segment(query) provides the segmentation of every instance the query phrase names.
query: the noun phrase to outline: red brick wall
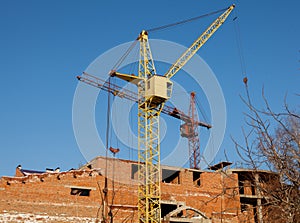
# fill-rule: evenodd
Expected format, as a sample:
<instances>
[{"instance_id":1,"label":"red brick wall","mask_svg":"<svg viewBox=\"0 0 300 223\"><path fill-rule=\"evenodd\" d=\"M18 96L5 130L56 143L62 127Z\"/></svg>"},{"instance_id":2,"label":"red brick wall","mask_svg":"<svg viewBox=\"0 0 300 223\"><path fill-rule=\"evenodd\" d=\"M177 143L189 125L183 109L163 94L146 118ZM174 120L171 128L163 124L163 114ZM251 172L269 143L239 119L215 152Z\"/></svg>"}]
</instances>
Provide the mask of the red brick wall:
<instances>
[{"instance_id":1,"label":"red brick wall","mask_svg":"<svg viewBox=\"0 0 300 223\"><path fill-rule=\"evenodd\" d=\"M30 213L35 216L39 215L54 216L69 219L73 217L79 218L78 222L84 222L84 219L100 219L103 212L103 191L105 184L105 177L98 173L106 173L105 169L104 158L93 160L92 168L100 168L96 170L80 170L58 173L47 173L39 175L32 175L25 177L2 177L0 180L0 221L1 219L1 214ZM161 183L161 201L183 203L186 205L197 209L217 222L222 211L222 217L235 220L240 213L240 205L238 191L238 179L236 173L228 174L220 172L203 172L200 176L200 186L196 186L193 181L193 171L188 169L180 169L180 184L168 183ZM111 207L115 222L138 222L137 215L137 181L131 178L131 166L132 162L115 160L108 161L108 203ZM72 186L91 188L90 196L78 196L70 194ZM67 222L70 220L58 220L61 222ZM58 222L57 218L51 222Z\"/></svg>"},{"instance_id":2,"label":"red brick wall","mask_svg":"<svg viewBox=\"0 0 300 223\"><path fill-rule=\"evenodd\" d=\"M181 184L168 184L162 183L162 200L175 200L178 202L184 202L188 206L195 208L201 211L209 217L212 217L212 213L217 212L225 212L237 216L240 211L240 205L238 193L238 183L236 174L231 174L227 175L220 172L203 172L200 177L201 185L198 187L193 184L193 175L192 171L184 170L186 171L181 172Z\"/></svg>"},{"instance_id":3,"label":"red brick wall","mask_svg":"<svg viewBox=\"0 0 300 223\"><path fill-rule=\"evenodd\" d=\"M0 213L22 213L45 214L51 216L72 216L77 217L100 218L103 205L102 200L104 184L104 177L93 171L72 171L74 172L62 173L47 173L40 175L32 175L25 177L2 177L0 181ZM116 218L126 218L130 219L137 203L136 193L128 193L128 189L132 191L136 189L127 185L125 187L116 183L116 195L114 199L114 204L121 204L129 206L121 211L119 206L113 207L113 211L117 212ZM85 196L71 195L71 187L91 188L90 196ZM112 199L112 183L109 179L108 184L109 189L108 194L108 202L111 203ZM131 209L129 213L128 209Z\"/></svg>"}]
</instances>

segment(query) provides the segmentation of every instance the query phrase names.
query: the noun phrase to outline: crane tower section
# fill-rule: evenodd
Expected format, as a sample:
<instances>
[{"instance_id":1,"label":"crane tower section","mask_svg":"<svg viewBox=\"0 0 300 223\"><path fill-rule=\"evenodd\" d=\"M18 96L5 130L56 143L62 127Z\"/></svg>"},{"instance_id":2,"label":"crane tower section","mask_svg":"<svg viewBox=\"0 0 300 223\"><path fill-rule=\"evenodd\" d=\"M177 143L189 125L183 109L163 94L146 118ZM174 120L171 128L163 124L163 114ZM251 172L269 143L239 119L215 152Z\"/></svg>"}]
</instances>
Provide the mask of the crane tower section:
<instances>
[{"instance_id":1,"label":"crane tower section","mask_svg":"<svg viewBox=\"0 0 300 223\"><path fill-rule=\"evenodd\" d=\"M140 80L138 84L138 155L139 166L138 173L139 184L138 189L138 212L140 223L159 223L161 215L160 202L160 183L161 179L160 174L160 144L159 121L160 113L166 100L166 88L156 87L163 82L162 79L157 79L156 72L148 40L148 33L143 30L138 38L140 42L140 55L138 76Z\"/></svg>"},{"instance_id":2,"label":"crane tower section","mask_svg":"<svg viewBox=\"0 0 300 223\"><path fill-rule=\"evenodd\" d=\"M195 96L195 92L191 92L190 97L190 103L189 112L190 122L187 122L181 125L180 128L181 136L186 138L188 139L189 151L189 156L190 168L195 169L200 169L201 154L200 151L200 142L198 128L199 124L198 123L198 117L196 109ZM211 126L205 126L208 128Z\"/></svg>"}]
</instances>

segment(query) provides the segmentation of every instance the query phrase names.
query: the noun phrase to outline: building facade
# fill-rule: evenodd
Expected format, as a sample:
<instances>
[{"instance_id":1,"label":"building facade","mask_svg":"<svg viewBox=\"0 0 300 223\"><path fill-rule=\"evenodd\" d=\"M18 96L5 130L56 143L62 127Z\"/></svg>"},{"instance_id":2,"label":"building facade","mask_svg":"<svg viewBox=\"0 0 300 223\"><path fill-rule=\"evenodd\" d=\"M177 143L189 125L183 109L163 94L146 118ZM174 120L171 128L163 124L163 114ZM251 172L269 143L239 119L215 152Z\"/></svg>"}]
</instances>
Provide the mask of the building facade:
<instances>
[{"instance_id":1,"label":"building facade","mask_svg":"<svg viewBox=\"0 0 300 223\"><path fill-rule=\"evenodd\" d=\"M18 166L14 177L1 177L0 182L0 222L113 222L117 223L126 222L138 223L137 202L138 204L137 189L138 182L137 178L138 162L102 157L97 157L79 169L62 172L58 170L39 171L25 170ZM224 165L217 165L207 171L165 166L161 167L162 180L161 185L161 208L162 222L189 222L193 223L200 222L204 223L213 222L261 222L263 197L256 188L255 183L263 172L259 172L254 175L248 170L224 168Z\"/></svg>"}]
</instances>

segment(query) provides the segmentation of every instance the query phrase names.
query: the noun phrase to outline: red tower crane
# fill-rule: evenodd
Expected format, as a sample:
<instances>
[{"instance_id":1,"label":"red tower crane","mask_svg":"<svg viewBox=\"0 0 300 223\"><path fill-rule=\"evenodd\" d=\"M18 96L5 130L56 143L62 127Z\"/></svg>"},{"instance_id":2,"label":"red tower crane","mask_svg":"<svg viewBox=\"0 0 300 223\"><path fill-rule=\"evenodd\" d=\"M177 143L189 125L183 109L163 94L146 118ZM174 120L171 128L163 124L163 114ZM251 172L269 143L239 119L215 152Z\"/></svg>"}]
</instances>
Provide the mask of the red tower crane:
<instances>
[{"instance_id":1,"label":"red tower crane","mask_svg":"<svg viewBox=\"0 0 300 223\"><path fill-rule=\"evenodd\" d=\"M198 131L199 126L209 129L213 126L204 122L199 121L198 116L196 111L195 98L195 92L191 92L190 97L190 102L189 111L188 115L176 108L168 105L164 106L161 112L168 115L181 120L185 123L180 126L181 136L188 139L189 151L189 158L190 168L195 169L200 169L200 143ZM138 99L138 95L134 92L123 88L115 84L109 83L102 79L94 76L90 74L84 72L82 76L77 76L78 80L85 83L100 89L107 91L107 92L119 97L124 98L137 103Z\"/></svg>"},{"instance_id":2,"label":"red tower crane","mask_svg":"<svg viewBox=\"0 0 300 223\"><path fill-rule=\"evenodd\" d=\"M200 150L200 143L198 127L199 125L198 117L196 109L195 98L195 92L191 92L190 97L189 116L191 121L185 123L180 126L180 132L182 137L184 137L188 139L189 151L189 158L190 168L195 169L200 169L200 163L201 159ZM209 126L204 127L211 128L210 124Z\"/></svg>"}]
</instances>

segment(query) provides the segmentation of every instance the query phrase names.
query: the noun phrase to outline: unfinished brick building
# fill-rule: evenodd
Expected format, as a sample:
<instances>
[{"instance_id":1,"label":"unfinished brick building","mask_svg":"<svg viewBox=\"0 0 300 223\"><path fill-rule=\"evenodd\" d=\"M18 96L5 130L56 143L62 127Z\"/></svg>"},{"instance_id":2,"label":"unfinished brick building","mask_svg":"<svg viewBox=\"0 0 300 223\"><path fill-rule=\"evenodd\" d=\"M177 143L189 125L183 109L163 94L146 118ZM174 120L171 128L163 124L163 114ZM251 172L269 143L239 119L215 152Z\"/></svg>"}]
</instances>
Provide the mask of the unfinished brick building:
<instances>
[{"instance_id":1,"label":"unfinished brick building","mask_svg":"<svg viewBox=\"0 0 300 223\"><path fill-rule=\"evenodd\" d=\"M1 177L0 182L0 222L104 222L105 218L109 222L138 222L137 207L137 177L138 163L133 161L98 157L79 169L61 172L57 169L44 172L25 170L18 166L14 177ZM249 170L224 168L231 163L224 162L212 167L208 171L162 166L161 199L162 222L169 222L249 222L258 222L262 214L262 196L254 186L255 179ZM267 171L256 173L258 178Z\"/></svg>"}]
</instances>

